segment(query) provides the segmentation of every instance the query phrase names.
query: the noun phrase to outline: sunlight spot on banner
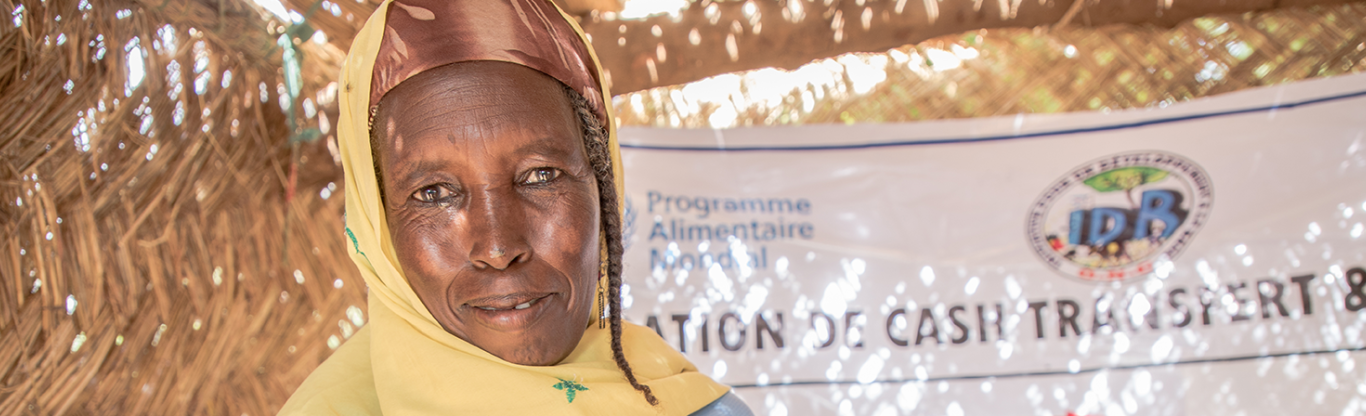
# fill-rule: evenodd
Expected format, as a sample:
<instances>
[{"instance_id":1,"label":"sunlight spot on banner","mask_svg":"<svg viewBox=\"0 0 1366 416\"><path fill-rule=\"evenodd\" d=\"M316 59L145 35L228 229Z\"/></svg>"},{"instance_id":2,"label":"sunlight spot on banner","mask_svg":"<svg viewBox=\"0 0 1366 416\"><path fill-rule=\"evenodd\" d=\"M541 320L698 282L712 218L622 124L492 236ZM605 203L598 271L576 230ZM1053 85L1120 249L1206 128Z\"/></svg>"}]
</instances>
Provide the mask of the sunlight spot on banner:
<instances>
[{"instance_id":1,"label":"sunlight spot on banner","mask_svg":"<svg viewBox=\"0 0 1366 416\"><path fill-rule=\"evenodd\" d=\"M1196 268L1197 272L1201 277L1205 285L1209 287L1219 287L1219 279L1218 274L1205 259L1201 259L1196 262Z\"/></svg>"},{"instance_id":2,"label":"sunlight spot on banner","mask_svg":"<svg viewBox=\"0 0 1366 416\"><path fill-rule=\"evenodd\" d=\"M769 291L764 285L752 285L744 298L741 310L741 316L747 320L758 312L764 305L769 295Z\"/></svg>"},{"instance_id":3,"label":"sunlight spot on banner","mask_svg":"<svg viewBox=\"0 0 1366 416\"><path fill-rule=\"evenodd\" d=\"M735 298L735 285L731 278L727 275L719 264L713 263L708 271L709 282L711 286L708 289L708 296L713 303L721 301L729 302Z\"/></svg>"},{"instance_id":4,"label":"sunlight spot on banner","mask_svg":"<svg viewBox=\"0 0 1366 416\"><path fill-rule=\"evenodd\" d=\"M769 406L770 410L768 414L770 416L788 416L788 411L786 405L780 401L778 401L773 404Z\"/></svg>"},{"instance_id":5,"label":"sunlight spot on banner","mask_svg":"<svg viewBox=\"0 0 1366 416\"><path fill-rule=\"evenodd\" d=\"M935 279L935 274L932 268L927 265L922 268L919 275L921 280L927 287L932 285Z\"/></svg>"},{"instance_id":6,"label":"sunlight spot on banner","mask_svg":"<svg viewBox=\"0 0 1366 416\"><path fill-rule=\"evenodd\" d=\"M882 357L875 355L870 357L860 369L857 375L857 379L859 383L868 384L876 381L885 363Z\"/></svg>"},{"instance_id":7,"label":"sunlight spot on banner","mask_svg":"<svg viewBox=\"0 0 1366 416\"><path fill-rule=\"evenodd\" d=\"M1163 288L1164 284L1160 277L1150 275L1144 282L1143 291L1145 293L1156 296L1157 292L1158 292Z\"/></svg>"},{"instance_id":8,"label":"sunlight spot on banner","mask_svg":"<svg viewBox=\"0 0 1366 416\"><path fill-rule=\"evenodd\" d=\"M1162 335L1154 344L1151 350L1151 358L1154 363L1164 362L1168 360L1173 350L1174 342L1170 335Z\"/></svg>"},{"instance_id":9,"label":"sunlight spot on banner","mask_svg":"<svg viewBox=\"0 0 1366 416\"><path fill-rule=\"evenodd\" d=\"M958 401L952 401L948 406L946 410L947 416L964 416L964 411Z\"/></svg>"},{"instance_id":10,"label":"sunlight spot on banner","mask_svg":"<svg viewBox=\"0 0 1366 416\"><path fill-rule=\"evenodd\" d=\"M1032 384L1025 390L1025 397L1029 400L1030 404L1037 407L1043 402L1044 398L1043 394L1040 391L1038 384Z\"/></svg>"},{"instance_id":11,"label":"sunlight spot on banner","mask_svg":"<svg viewBox=\"0 0 1366 416\"><path fill-rule=\"evenodd\" d=\"M1175 265L1166 254L1161 254L1154 262L1154 275L1160 279L1164 279L1168 278L1175 267Z\"/></svg>"},{"instance_id":12,"label":"sunlight spot on banner","mask_svg":"<svg viewBox=\"0 0 1366 416\"><path fill-rule=\"evenodd\" d=\"M1132 378L1133 379L1132 384L1135 393L1142 397L1152 399L1148 396L1153 392L1155 386L1150 372L1144 369L1137 369Z\"/></svg>"},{"instance_id":13,"label":"sunlight spot on banner","mask_svg":"<svg viewBox=\"0 0 1366 416\"><path fill-rule=\"evenodd\" d=\"M728 368L726 362L723 360L718 360L714 365L711 377L715 379L719 379L725 376L727 372Z\"/></svg>"},{"instance_id":14,"label":"sunlight spot on banner","mask_svg":"<svg viewBox=\"0 0 1366 416\"><path fill-rule=\"evenodd\" d=\"M1008 296L1012 299L1019 299L1022 293L1022 289L1020 285L1016 280L1013 275L1008 275L1005 280L1006 288Z\"/></svg>"},{"instance_id":15,"label":"sunlight spot on banner","mask_svg":"<svg viewBox=\"0 0 1366 416\"><path fill-rule=\"evenodd\" d=\"M969 280L965 286L965 292L967 295L971 295L975 293L979 286L980 280L977 276L972 276Z\"/></svg>"},{"instance_id":16,"label":"sunlight spot on banner","mask_svg":"<svg viewBox=\"0 0 1366 416\"><path fill-rule=\"evenodd\" d=\"M838 412L839 416L856 416L854 411L852 402L848 399L842 399L838 407Z\"/></svg>"},{"instance_id":17,"label":"sunlight spot on banner","mask_svg":"<svg viewBox=\"0 0 1366 416\"><path fill-rule=\"evenodd\" d=\"M751 258L749 254L749 247L744 244L742 240L732 235L728 237L728 244L731 255L734 259L734 263L738 266L739 272L739 281L743 284L755 273L751 265Z\"/></svg>"},{"instance_id":18,"label":"sunlight spot on banner","mask_svg":"<svg viewBox=\"0 0 1366 416\"><path fill-rule=\"evenodd\" d=\"M847 308L847 304L845 296L838 283L833 282L828 285L822 296L821 304L821 311L832 316L843 316Z\"/></svg>"},{"instance_id":19,"label":"sunlight spot on banner","mask_svg":"<svg viewBox=\"0 0 1366 416\"><path fill-rule=\"evenodd\" d=\"M1240 255L1244 255L1247 251L1247 246L1244 244L1239 244L1234 247L1234 250L1235 254Z\"/></svg>"},{"instance_id":20,"label":"sunlight spot on banner","mask_svg":"<svg viewBox=\"0 0 1366 416\"><path fill-rule=\"evenodd\" d=\"M981 383L980 387L982 392L985 393L989 393L993 390L993 386L991 381L985 381Z\"/></svg>"},{"instance_id":21,"label":"sunlight spot on banner","mask_svg":"<svg viewBox=\"0 0 1366 416\"><path fill-rule=\"evenodd\" d=\"M923 383L912 383L904 383L899 390L897 396L897 406L904 412L910 412L918 407L923 395L922 391L923 387Z\"/></svg>"},{"instance_id":22,"label":"sunlight spot on banner","mask_svg":"<svg viewBox=\"0 0 1366 416\"><path fill-rule=\"evenodd\" d=\"M884 403L879 403L879 407L871 416L895 416L898 414L895 407L887 403L883 402Z\"/></svg>"},{"instance_id":23,"label":"sunlight spot on banner","mask_svg":"<svg viewBox=\"0 0 1366 416\"><path fill-rule=\"evenodd\" d=\"M1108 371L1101 371L1092 378L1090 385L1090 392L1095 394L1090 397L1101 397L1108 398L1111 394L1108 384Z\"/></svg>"},{"instance_id":24,"label":"sunlight spot on banner","mask_svg":"<svg viewBox=\"0 0 1366 416\"><path fill-rule=\"evenodd\" d=\"M842 367L842 362L837 360L836 361L832 361L825 373L826 378L831 381L835 380L839 378Z\"/></svg>"},{"instance_id":25,"label":"sunlight spot on banner","mask_svg":"<svg viewBox=\"0 0 1366 416\"><path fill-rule=\"evenodd\" d=\"M1361 237L1363 233L1363 228L1365 228L1362 223L1358 222L1351 228L1350 234L1351 238L1356 239Z\"/></svg>"},{"instance_id":26,"label":"sunlight spot on banner","mask_svg":"<svg viewBox=\"0 0 1366 416\"><path fill-rule=\"evenodd\" d=\"M1073 359L1068 362L1067 366L1069 372L1073 373L1077 373L1080 369L1080 363L1077 359Z\"/></svg>"},{"instance_id":27,"label":"sunlight spot on banner","mask_svg":"<svg viewBox=\"0 0 1366 416\"><path fill-rule=\"evenodd\" d=\"M1129 305L1128 312L1130 318L1130 322L1136 327L1144 323L1145 315L1152 310L1152 306L1146 296L1139 296L1135 295Z\"/></svg>"},{"instance_id":28,"label":"sunlight spot on banner","mask_svg":"<svg viewBox=\"0 0 1366 416\"><path fill-rule=\"evenodd\" d=\"M1130 346L1130 341L1128 336L1122 332L1116 332L1114 335L1114 344L1112 348L1112 355L1117 355L1122 354L1128 351Z\"/></svg>"},{"instance_id":29,"label":"sunlight spot on banner","mask_svg":"<svg viewBox=\"0 0 1366 416\"><path fill-rule=\"evenodd\" d=\"M1086 354L1089 350L1091 343L1092 338L1089 334L1081 335L1076 347L1079 354Z\"/></svg>"}]
</instances>

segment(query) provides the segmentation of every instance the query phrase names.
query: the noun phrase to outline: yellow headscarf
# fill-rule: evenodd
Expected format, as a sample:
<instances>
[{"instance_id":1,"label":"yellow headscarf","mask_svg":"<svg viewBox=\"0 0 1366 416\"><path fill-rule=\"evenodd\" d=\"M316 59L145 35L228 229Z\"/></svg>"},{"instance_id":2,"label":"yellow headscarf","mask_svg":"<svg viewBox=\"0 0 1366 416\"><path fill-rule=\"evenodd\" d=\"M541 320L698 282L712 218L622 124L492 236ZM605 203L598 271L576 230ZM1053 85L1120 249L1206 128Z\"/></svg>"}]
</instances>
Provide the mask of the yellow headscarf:
<instances>
[{"instance_id":1,"label":"yellow headscarf","mask_svg":"<svg viewBox=\"0 0 1366 416\"><path fill-rule=\"evenodd\" d=\"M372 77L385 32L385 23L392 0L384 1L356 37L342 69L338 136L345 177L346 219L345 236L351 256L368 285L370 322L345 343L299 387L279 414L285 415L462 414L551 414L636 415L641 414L688 415L724 395L730 389L697 372L695 367L650 329L623 322L622 339L624 354L638 380L651 388L661 404L651 407L617 367L610 349L610 331L591 322L575 350L558 365L540 367L511 364L445 331L421 302L400 271L386 223L370 149L368 120ZM619 152L608 94L596 56L587 47L599 96L588 98L602 104L619 199L624 194ZM589 44L575 21L557 10L557 17L568 22L585 46Z\"/></svg>"}]
</instances>

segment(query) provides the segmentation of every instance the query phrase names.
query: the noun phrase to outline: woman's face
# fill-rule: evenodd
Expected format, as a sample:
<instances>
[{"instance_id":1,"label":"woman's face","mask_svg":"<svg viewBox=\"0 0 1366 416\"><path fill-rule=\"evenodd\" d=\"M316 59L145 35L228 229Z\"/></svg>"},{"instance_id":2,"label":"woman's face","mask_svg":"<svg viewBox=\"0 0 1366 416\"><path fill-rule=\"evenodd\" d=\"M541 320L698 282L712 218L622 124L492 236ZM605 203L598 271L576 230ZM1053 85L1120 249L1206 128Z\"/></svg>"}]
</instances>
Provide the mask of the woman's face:
<instances>
[{"instance_id":1,"label":"woman's face","mask_svg":"<svg viewBox=\"0 0 1366 416\"><path fill-rule=\"evenodd\" d=\"M595 179L585 154L580 125L561 84L546 75L523 66L497 62L467 62L431 69L405 81L384 96L373 128L379 130L379 161L382 171L387 220L397 257L406 279L436 320L449 332L509 362L525 365L554 365L575 349L587 325L599 270L599 202Z\"/></svg>"}]
</instances>

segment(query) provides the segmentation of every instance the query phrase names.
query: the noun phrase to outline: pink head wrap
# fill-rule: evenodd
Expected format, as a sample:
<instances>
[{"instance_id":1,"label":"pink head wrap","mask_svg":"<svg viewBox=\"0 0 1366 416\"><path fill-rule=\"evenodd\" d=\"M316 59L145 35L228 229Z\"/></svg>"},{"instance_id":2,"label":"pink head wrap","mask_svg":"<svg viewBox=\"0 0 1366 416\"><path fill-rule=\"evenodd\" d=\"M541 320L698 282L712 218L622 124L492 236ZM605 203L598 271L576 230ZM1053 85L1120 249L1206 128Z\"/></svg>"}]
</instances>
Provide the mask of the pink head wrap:
<instances>
[{"instance_id":1,"label":"pink head wrap","mask_svg":"<svg viewBox=\"0 0 1366 416\"><path fill-rule=\"evenodd\" d=\"M373 71L369 104L373 107L388 92L405 80L426 70L453 63L472 61L500 61L523 65L546 74L573 89L588 100L602 125L607 126L608 120L596 66L591 64L589 52L577 33L548 0L472 1L428 0L396 0L387 11L385 30ZM509 26L506 22L521 22Z\"/></svg>"}]
</instances>

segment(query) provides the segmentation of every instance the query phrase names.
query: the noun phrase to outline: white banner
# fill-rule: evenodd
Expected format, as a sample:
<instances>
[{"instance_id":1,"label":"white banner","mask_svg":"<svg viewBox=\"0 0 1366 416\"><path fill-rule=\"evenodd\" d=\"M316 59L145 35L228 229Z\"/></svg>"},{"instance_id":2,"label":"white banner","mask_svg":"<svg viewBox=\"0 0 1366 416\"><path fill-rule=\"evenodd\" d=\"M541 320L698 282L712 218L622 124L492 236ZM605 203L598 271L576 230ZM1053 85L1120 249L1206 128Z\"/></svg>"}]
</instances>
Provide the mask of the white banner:
<instances>
[{"instance_id":1,"label":"white banner","mask_svg":"<svg viewBox=\"0 0 1366 416\"><path fill-rule=\"evenodd\" d=\"M751 128L724 130L622 129L628 193L625 310L628 320L652 326L708 374L732 386L761 415L1200 415L1366 414L1366 369L1355 364L1366 344L1366 237L1366 74L1245 91L1159 109L1104 113L1023 116L903 124Z\"/></svg>"}]
</instances>

